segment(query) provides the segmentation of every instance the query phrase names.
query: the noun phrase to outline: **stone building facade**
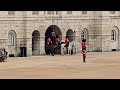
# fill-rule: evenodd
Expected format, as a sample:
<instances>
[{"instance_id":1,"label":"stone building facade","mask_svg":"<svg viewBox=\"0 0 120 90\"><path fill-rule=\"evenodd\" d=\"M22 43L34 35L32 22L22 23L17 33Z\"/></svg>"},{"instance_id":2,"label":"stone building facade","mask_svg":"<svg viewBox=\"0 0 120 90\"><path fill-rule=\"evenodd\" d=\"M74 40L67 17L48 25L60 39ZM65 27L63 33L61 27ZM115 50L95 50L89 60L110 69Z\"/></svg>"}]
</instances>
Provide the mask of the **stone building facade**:
<instances>
[{"instance_id":1,"label":"stone building facade","mask_svg":"<svg viewBox=\"0 0 120 90\"><path fill-rule=\"evenodd\" d=\"M75 40L76 44L76 52L79 53L81 52L81 40L82 38L86 38L88 44L87 49L88 52L100 52L105 51L120 50L120 34L119 30L120 26L120 11L0 11L0 47L5 47L8 52L8 54L13 54L17 57L20 52L20 44L26 44L27 46L27 54L28 56L37 55L41 55L46 54L45 46L46 42L46 40L53 29L54 29L57 35L59 35L60 40L65 40L66 33L69 37L70 41Z\"/></svg>"}]
</instances>

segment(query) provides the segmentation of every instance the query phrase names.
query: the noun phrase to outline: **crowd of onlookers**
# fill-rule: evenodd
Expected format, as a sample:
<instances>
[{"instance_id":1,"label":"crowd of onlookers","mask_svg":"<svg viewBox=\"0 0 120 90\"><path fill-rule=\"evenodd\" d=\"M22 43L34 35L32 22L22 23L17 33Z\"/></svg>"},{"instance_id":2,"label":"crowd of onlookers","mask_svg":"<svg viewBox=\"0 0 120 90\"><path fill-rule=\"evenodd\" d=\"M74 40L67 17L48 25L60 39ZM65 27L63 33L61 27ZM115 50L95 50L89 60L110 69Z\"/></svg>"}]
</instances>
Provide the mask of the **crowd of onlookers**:
<instances>
[{"instance_id":1,"label":"crowd of onlookers","mask_svg":"<svg viewBox=\"0 0 120 90\"><path fill-rule=\"evenodd\" d=\"M7 59L7 55L8 53L4 47L2 48L0 48L0 62L5 62ZM27 49L26 44L21 44L20 47L20 51L19 56L22 57L27 57ZM13 57L11 56L10 55L9 53L9 56L10 57Z\"/></svg>"}]
</instances>

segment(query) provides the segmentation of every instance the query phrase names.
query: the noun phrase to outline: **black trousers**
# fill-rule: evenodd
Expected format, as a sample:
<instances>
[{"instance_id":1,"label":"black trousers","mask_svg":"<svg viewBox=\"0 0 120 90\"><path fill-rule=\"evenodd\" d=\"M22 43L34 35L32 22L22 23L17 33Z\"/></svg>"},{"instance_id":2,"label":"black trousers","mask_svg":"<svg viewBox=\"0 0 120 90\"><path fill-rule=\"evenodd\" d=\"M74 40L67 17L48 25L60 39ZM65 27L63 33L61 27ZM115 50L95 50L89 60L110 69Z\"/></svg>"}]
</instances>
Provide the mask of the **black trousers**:
<instances>
[{"instance_id":1,"label":"black trousers","mask_svg":"<svg viewBox=\"0 0 120 90\"><path fill-rule=\"evenodd\" d=\"M23 57L27 57L27 48L25 47L23 47Z\"/></svg>"},{"instance_id":2,"label":"black trousers","mask_svg":"<svg viewBox=\"0 0 120 90\"><path fill-rule=\"evenodd\" d=\"M51 53L53 57L54 55L54 45L52 45L51 48Z\"/></svg>"},{"instance_id":3,"label":"black trousers","mask_svg":"<svg viewBox=\"0 0 120 90\"><path fill-rule=\"evenodd\" d=\"M82 47L82 51L83 50L85 49L86 51L86 47Z\"/></svg>"},{"instance_id":4,"label":"black trousers","mask_svg":"<svg viewBox=\"0 0 120 90\"><path fill-rule=\"evenodd\" d=\"M83 62L85 62L86 56L83 56Z\"/></svg>"},{"instance_id":5,"label":"black trousers","mask_svg":"<svg viewBox=\"0 0 120 90\"><path fill-rule=\"evenodd\" d=\"M20 49L20 56L23 57L23 49L24 48Z\"/></svg>"}]
</instances>

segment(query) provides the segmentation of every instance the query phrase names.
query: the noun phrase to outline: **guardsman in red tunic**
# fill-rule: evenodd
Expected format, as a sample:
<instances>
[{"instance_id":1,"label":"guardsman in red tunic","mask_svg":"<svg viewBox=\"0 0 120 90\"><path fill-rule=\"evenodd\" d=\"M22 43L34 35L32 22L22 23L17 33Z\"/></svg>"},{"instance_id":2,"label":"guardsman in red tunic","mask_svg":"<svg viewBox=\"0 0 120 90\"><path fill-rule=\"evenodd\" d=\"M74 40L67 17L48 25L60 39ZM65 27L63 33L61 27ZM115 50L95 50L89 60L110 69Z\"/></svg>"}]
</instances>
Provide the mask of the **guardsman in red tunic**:
<instances>
[{"instance_id":1,"label":"guardsman in red tunic","mask_svg":"<svg viewBox=\"0 0 120 90\"><path fill-rule=\"evenodd\" d=\"M86 51L84 47L82 51L83 57L83 62L85 62L86 56Z\"/></svg>"},{"instance_id":2,"label":"guardsman in red tunic","mask_svg":"<svg viewBox=\"0 0 120 90\"><path fill-rule=\"evenodd\" d=\"M65 46L67 51L65 52L68 52L68 48L69 42L68 36L66 36L65 42Z\"/></svg>"},{"instance_id":3,"label":"guardsman in red tunic","mask_svg":"<svg viewBox=\"0 0 120 90\"><path fill-rule=\"evenodd\" d=\"M65 44L68 45L69 41L69 39L67 37L65 40Z\"/></svg>"},{"instance_id":4,"label":"guardsman in red tunic","mask_svg":"<svg viewBox=\"0 0 120 90\"><path fill-rule=\"evenodd\" d=\"M49 37L47 40L47 45L49 45L52 41Z\"/></svg>"},{"instance_id":5,"label":"guardsman in red tunic","mask_svg":"<svg viewBox=\"0 0 120 90\"><path fill-rule=\"evenodd\" d=\"M86 44L87 46L86 39L84 39L81 44L82 46L82 50L85 49L86 51Z\"/></svg>"},{"instance_id":6,"label":"guardsman in red tunic","mask_svg":"<svg viewBox=\"0 0 120 90\"><path fill-rule=\"evenodd\" d=\"M56 38L56 43L57 47L60 42L59 38Z\"/></svg>"}]
</instances>

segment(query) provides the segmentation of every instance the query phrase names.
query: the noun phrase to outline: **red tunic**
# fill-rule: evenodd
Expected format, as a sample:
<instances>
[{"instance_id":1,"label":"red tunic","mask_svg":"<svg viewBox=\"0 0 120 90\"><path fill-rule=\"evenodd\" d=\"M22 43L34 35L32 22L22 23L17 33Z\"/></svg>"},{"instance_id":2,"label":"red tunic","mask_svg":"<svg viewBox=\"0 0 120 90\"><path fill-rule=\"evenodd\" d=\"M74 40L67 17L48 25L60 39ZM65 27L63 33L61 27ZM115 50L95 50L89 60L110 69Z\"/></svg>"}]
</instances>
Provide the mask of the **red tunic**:
<instances>
[{"instance_id":1,"label":"red tunic","mask_svg":"<svg viewBox=\"0 0 120 90\"><path fill-rule=\"evenodd\" d=\"M51 43L52 42L50 38L48 38L47 42L48 46L50 42Z\"/></svg>"},{"instance_id":2,"label":"red tunic","mask_svg":"<svg viewBox=\"0 0 120 90\"><path fill-rule=\"evenodd\" d=\"M65 44L68 44L69 40L67 39L65 39Z\"/></svg>"},{"instance_id":3,"label":"red tunic","mask_svg":"<svg viewBox=\"0 0 120 90\"><path fill-rule=\"evenodd\" d=\"M84 56L86 56L86 50L82 50L83 57Z\"/></svg>"},{"instance_id":4,"label":"red tunic","mask_svg":"<svg viewBox=\"0 0 120 90\"><path fill-rule=\"evenodd\" d=\"M82 42L82 47L86 47L87 43L86 42Z\"/></svg>"},{"instance_id":5,"label":"red tunic","mask_svg":"<svg viewBox=\"0 0 120 90\"><path fill-rule=\"evenodd\" d=\"M57 45L60 41L59 38L56 38L56 43Z\"/></svg>"}]
</instances>

